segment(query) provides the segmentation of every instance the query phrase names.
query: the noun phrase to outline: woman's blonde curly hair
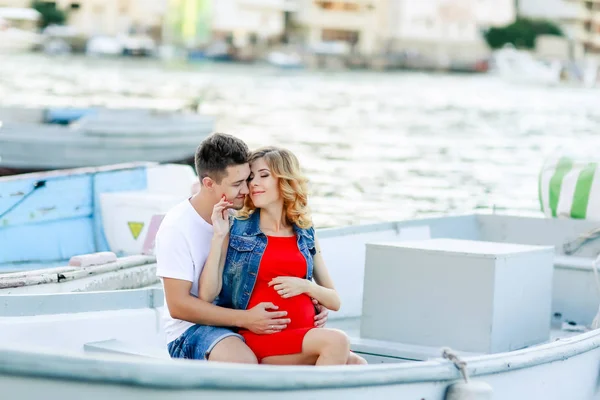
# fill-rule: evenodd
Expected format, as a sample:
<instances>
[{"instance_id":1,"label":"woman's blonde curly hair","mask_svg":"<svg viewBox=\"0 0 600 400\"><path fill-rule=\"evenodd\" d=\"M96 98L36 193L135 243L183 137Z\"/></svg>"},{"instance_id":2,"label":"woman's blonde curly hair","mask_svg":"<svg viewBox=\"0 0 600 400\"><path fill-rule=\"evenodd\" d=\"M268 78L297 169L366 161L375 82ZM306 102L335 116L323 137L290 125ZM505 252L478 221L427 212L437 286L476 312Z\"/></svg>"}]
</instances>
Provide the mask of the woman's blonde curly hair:
<instances>
[{"instance_id":1,"label":"woman's blonde curly hair","mask_svg":"<svg viewBox=\"0 0 600 400\"><path fill-rule=\"evenodd\" d=\"M288 223L293 224L306 230L312 226L312 221L307 203L308 197L308 179L302 174L298 159L293 153L286 149L270 146L257 149L250 154L249 160L250 164L259 159L263 158L268 166L271 172L278 180L279 191L283 199L283 211ZM247 195L244 206L238 213L238 218L243 219L247 219L254 211L256 207L249 196Z\"/></svg>"}]
</instances>

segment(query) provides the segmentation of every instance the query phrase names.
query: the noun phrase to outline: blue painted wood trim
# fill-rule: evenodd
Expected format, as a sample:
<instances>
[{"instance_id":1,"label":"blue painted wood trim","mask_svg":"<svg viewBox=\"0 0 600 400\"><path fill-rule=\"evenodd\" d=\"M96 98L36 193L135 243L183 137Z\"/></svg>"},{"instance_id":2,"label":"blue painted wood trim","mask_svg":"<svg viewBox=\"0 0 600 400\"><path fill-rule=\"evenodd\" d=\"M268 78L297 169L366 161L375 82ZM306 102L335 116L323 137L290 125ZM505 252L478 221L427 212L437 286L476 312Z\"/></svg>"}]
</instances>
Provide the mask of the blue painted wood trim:
<instances>
[{"instance_id":1,"label":"blue painted wood trim","mask_svg":"<svg viewBox=\"0 0 600 400\"><path fill-rule=\"evenodd\" d=\"M25 264L41 264L65 261L75 255L108 250L108 245L104 234L99 199L101 193L120 191L132 191L145 190L147 186L147 165L142 164L114 170L82 170L79 174L75 171L53 172L45 174L27 174L21 179L15 177L0 182L0 216L8 210L5 216L0 217L0 270L11 270L28 269Z\"/></svg>"},{"instance_id":2,"label":"blue painted wood trim","mask_svg":"<svg viewBox=\"0 0 600 400\"><path fill-rule=\"evenodd\" d=\"M0 229L26 225L34 225L51 221L82 217L88 217L92 215L91 184L91 176L87 175L79 176L63 176L44 179L24 179L0 184ZM34 184L41 182L42 186L36 189Z\"/></svg>"},{"instance_id":3,"label":"blue painted wood trim","mask_svg":"<svg viewBox=\"0 0 600 400\"><path fill-rule=\"evenodd\" d=\"M24 225L0 229L0 264L16 264L13 268L9 265L4 271L19 269L18 264L31 263L38 263L67 260L74 255L96 252L93 235L93 222L91 217L51 221L32 225Z\"/></svg>"}]
</instances>

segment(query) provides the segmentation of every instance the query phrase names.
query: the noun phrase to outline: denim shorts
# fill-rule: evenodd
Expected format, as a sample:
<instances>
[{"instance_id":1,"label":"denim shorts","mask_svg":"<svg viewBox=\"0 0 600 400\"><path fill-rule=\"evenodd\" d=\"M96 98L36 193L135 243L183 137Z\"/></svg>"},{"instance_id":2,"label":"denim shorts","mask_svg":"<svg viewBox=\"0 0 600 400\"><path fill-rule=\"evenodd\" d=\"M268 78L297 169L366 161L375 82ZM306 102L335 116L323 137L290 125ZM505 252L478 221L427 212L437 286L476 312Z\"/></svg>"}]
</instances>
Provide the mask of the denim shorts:
<instances>
[{"instance_id":1,"label":"denim shorts","mask_svg":"<svg viewBox=\"0 0 600 400\"><path fill-rule=\"evenodd\" d=\"M168 344L168 352L172 358L178 358L202 360L207 360L212 349L223 339L230 336L235 336L244 341L242 336L228 328L202 325L196 324L187 329L182 335Z\"/></svg>"}]
</instances>

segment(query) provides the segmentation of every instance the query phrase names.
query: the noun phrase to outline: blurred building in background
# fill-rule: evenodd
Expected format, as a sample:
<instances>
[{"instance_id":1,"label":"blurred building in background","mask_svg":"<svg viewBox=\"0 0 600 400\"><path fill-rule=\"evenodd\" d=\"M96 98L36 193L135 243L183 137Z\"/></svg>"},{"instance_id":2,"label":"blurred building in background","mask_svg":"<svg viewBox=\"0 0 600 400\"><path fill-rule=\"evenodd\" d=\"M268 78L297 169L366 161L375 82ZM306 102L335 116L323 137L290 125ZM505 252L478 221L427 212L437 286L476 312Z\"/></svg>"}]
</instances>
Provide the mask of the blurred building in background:
<instances>
[{"instance_id":1,"label":"blurred building in background","mask_svg":"<svg viewBox=\"0 0 600 400\"><path fill-rule=\"evenodd\" d=\"M113 35L126 34L136 31L156 32L160 30L166 10L167 0L56 0L52 1L40 0L53 5L67 14L67 25L88 36L101 35ZM29 0L0 0L0 6L15 7L28 7L33 3Z\"/></svg>"},{"instance_id":2,"label":"blurred building in background","mask_svg":"<svg viewBox=\"0 0 600 400\"><path fill-rule=\"evenodd\" d=\"M298 11L294 18L303 29L305 42L310 49L319 53L342 53L346 51L369 57L387 57L385 62L390 63L390 57L403 58L401 62L406 63L407 59L423 64L472 63L489 56L489 49L482 36L482 32L489 27L507 25L515 20L515 0L340 0L336 1L320 0L298 0Z\"/></svg>"},{"instance_id":3,"label":"blurred building in background","mask_svg":"<svg viewBox=\"0 0 600 400\"><path fill-rule=\"evenodd\" d=\"M565 34L573 43L575 47L573 51L576 57L586 53L600 53L600 0L519 0L519 15L525 17L541 19L548 19L557 22Z\"/></svg>"},{"instance_id":4,"label":"blurred building in background","mask_svg":"<svg viewBox=\"0 0 600 400\"><path fill-rule=\"evenodd\" d=\"M200 56L252 59L263 57L275 48L294 46L309 56L326 56L352 58L363 64L381 62L387 65L397 63L418 67L427 64L442 67L461 64L472 66L480 60L488 58L490 50L481 34L489 27L510 24L515 18L515 0L58 0L52 1L42 0L65 12L67 26L79 35L95 39L94 46L85 45L100 52L120 53L120 49L153 48L133 41L137 37L151 38L157 46L175 47ZM30 0L0 0L0 6L27 7L31 5ZM586 6L571 0L571 8L585 10ZM112 45L105 38L121 37L120 42ZM564 0L538 0L558 2Z\"/></svg>"},{"instance_id":5,"label":"blurred building in background","mask_svg":"<svg viewBox=\"0 0 600 400\"><path fill-rule=\"evenodd\" d=\"M443 65L451 62L458 63L470 63L477 59L485 59L489 54L489 49L483 38L483 31L494 26L501 26L512 23L515 18L515 4L513 0L424 0L420 1L402 0L389 0L388 5L390 22L387 36L389 40L389 47L397 51L403 49L424 54L429 58L434 58Z\"/></svg>"},{"instance_id":6,"label":"blurred building in background","mask_svg":"<svg viewBox=\"0 0 600 400\"><path fill-rule=\"evenodd\" d=\"M286 15L297 11L297 2L293 0L220 0L213 2L214 12L212 16L212 28L213 34L221 36L231 34L236 45L242 46L281 37L285 33L286 23Z\"/></svg>"},{"instance_id":7,"label":"blurred building in background","mask_svg":"<svg viewBox=\"0 0 600 400\"><path fill-rule=\"evenodd\" d=\"M307 0L298 0L298 12L295 18L298 24L304 30L306 44L314 49L325 51L324 46L333 43L337 43L341 46L355 47L362 54L369 55L377 51L378 42L386 35L385 26L382 26L382 18L386 8L385 1L369 0L339 1ZM332 46L331 51L335 52L344 50L336 50Z\"/></svg>"}]
</instances>

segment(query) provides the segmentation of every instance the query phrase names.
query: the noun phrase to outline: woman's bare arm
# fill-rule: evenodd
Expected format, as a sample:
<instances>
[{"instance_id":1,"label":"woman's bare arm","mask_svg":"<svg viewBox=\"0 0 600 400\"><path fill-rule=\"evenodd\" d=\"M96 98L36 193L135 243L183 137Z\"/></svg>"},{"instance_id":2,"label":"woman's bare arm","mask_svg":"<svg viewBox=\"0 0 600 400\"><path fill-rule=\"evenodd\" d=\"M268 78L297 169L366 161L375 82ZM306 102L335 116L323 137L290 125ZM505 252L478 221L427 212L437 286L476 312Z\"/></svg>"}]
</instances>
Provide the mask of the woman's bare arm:
<instances>
[{"instance_id":1,"label":"woman's bare arm","mask_svg":"<svg viewBox=\"0 0 600 400\"><path fill-rule=\"evenodd\" d=\"M313 257L314 265L314 271L313 273L315 282L310 282L307 294L315 299L327 309L335 311L339 310L341 303L339 296L335 288L324 261L319 243L315 236L315 247L316 253Z\"/></svg>"},{"instance_id":2,"label":"woman's bare arm","mask_svg":"<svg viewBox=\"0 0 600 400\"><path fill-rule=\"evenodd\" d=\"M224 266L229 240L229 234L224 237L215 234L212 239L209 254L206 261L199 278L199 298L208 302L213 302L220 292L222 287L222 278Z\"/></svg>"},{"instance_id":3,"label":"woman's bare arm","mask_svg":"<svg viewBox=\"0 0 600 400\"><path fill-rule=\"evenodd\" d=\"M209 252L201 273L199 277L199 298L208 302L213 302L220 292L222 285L222 274L229 241L229 233L230 225L228 208L231 204L223 198L214 206L211 218L213 229L213 236Z\"/></svg>"}]
</instances>

